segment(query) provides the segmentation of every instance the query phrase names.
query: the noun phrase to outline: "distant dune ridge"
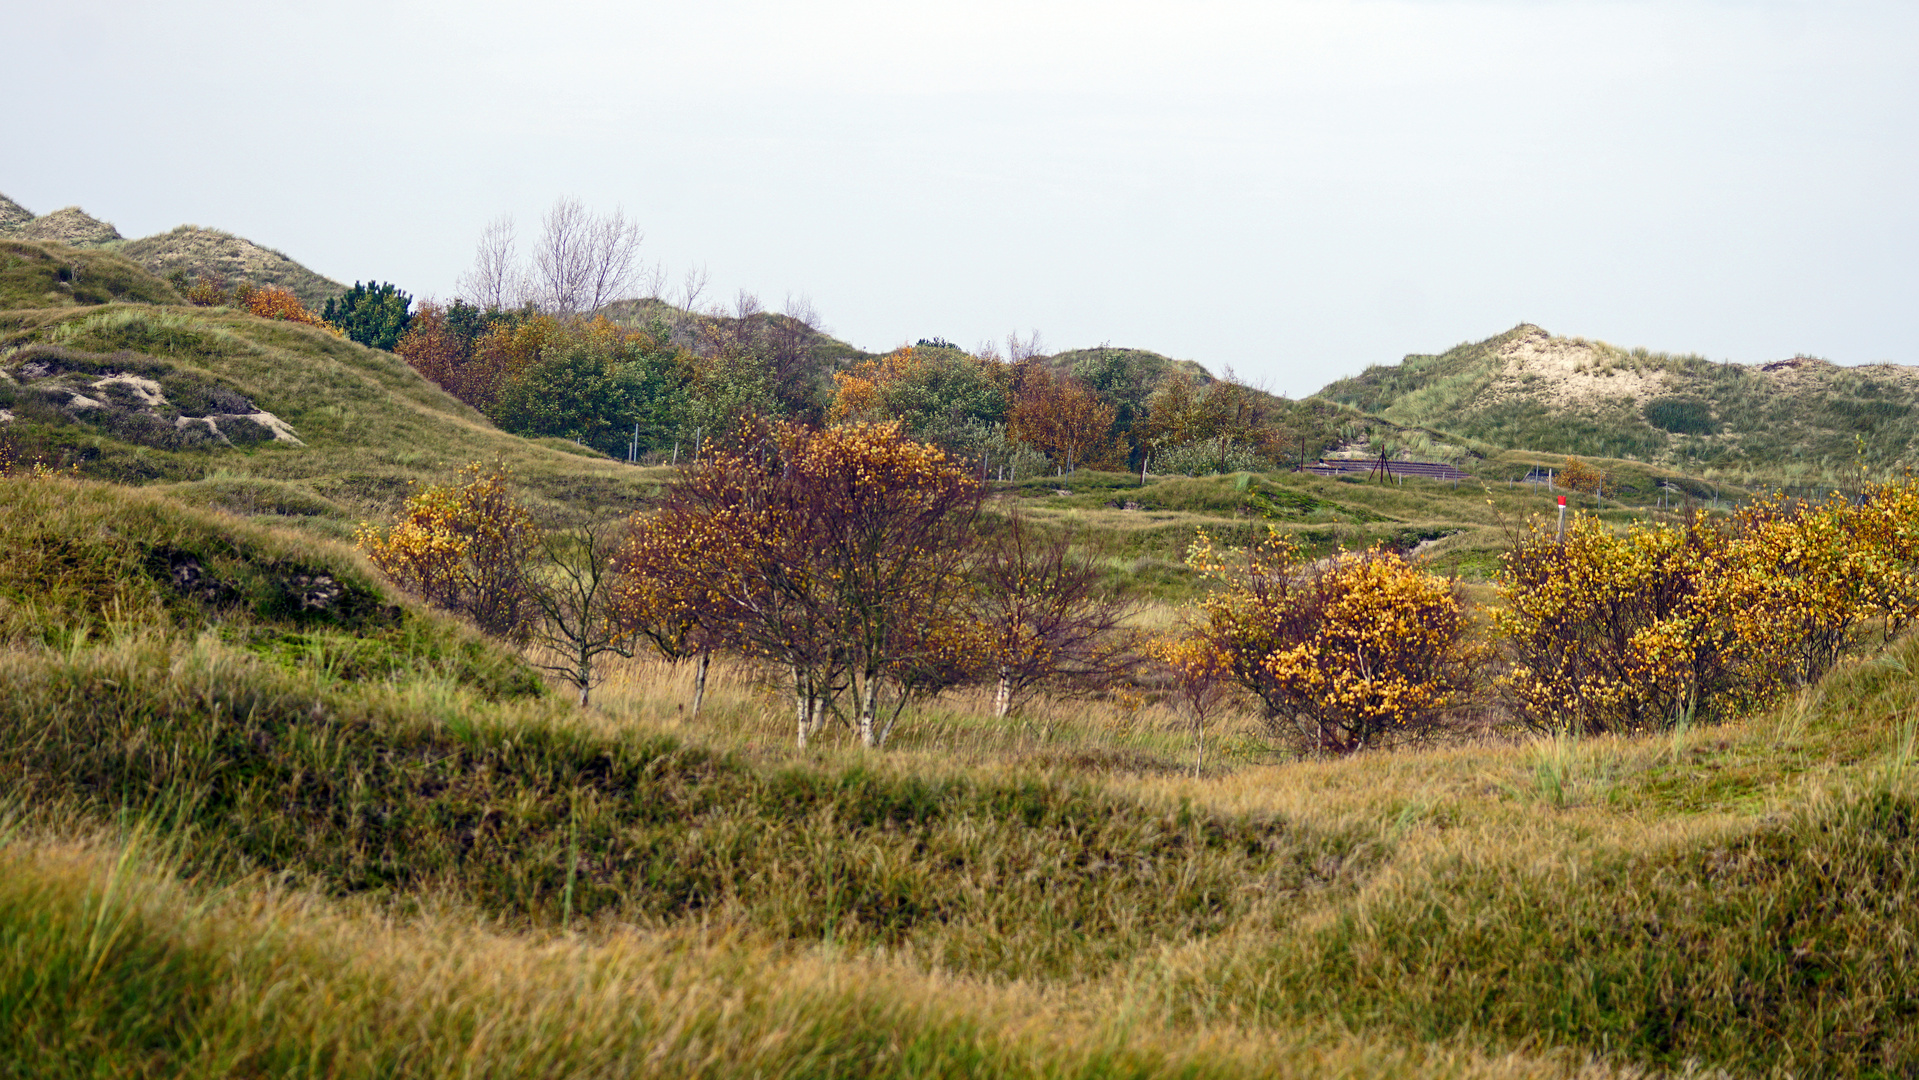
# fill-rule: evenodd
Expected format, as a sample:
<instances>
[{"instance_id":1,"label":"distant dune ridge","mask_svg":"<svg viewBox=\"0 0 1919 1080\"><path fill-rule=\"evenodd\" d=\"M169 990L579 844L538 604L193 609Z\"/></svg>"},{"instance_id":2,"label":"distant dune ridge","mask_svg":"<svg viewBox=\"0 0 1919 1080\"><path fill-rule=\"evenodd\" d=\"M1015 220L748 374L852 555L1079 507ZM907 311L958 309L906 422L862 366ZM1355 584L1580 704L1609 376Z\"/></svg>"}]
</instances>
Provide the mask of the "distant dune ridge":
<instances>
[{"instance_id":1,"label":"distant dune ridge","mask_svg":"<svg viewBox=\"0 0 1919 1080\"><path fill-rule=\"evenodd\" d=\"M1678 464L1730 466L1796 462L1837 468L1855 461L1886 468L1919 462L1919 368L1888 363L1845 367L1818 358L1801 356L1757 365L1737 364L1556 336L1535 325L1522 324L1502 334L1435 355L1415 355L1330 384L1319 395L1357 408L1395 425L1436 427L1487 447L1626 458Z\"/></svg>"},{"instance_id":2,"label":"distant dune ridge","mask_svg":"<svg viewBox=\"0 0 1919 1080\"><path fill-rule=\"evenodd\" d=\"M1919 368L1888 364L1845 367L1807 355L1749 366L1556 335L1524 322L1509 331L1434 355L1415 354L1328 385L1313 397L1356 409L1364 418L1353 438L1370 453L1375 430L1422 433L1453 451L1478 455L1507 450L1629 459L1670 466L1827 471L1860 465L1889 469L1919 465ZM314 312L346 291L345 284L314 272L280 252L218 229L189 225L134 240L75 206L40 216L0 194L0 237L114 254L179 287L208 274L231 286L243 282L287 288ZM1215 377L1202 365L1143 350L1103 346L1051 354L1046 363L1111 393L1129 389L1142 396L1176 372L1207 383ZM874 355L822 332L814 323L758 311L742 321L791 339L823 381L832 371ZM677 325L688 314L657 300L623 300L603 311L617 322L637 324L660 318ZM75 283L64 279L36 285L46 296L78 303Z\"/></svg>"},{"instance_id":3,"label":"distant dune ridge","mask_svg":"<svg viewBox=\"0 0 1919 1080\"><path fill-rule=\"evenodd\" d=\"M308 308L317 311L329 300L346 293L346 285L310 270L283 253L219 230L186 224L164 233L133 240L125 239L112 224L93 217L76 205L38 216L4 195L0 195L0 238L59 243L76 248L104 248L120 254L162 278L181 276L189 283L206 272L231 285L241 282L282 287L294 293Z\"/></svg>"},{"instance_id":4,"label":"distant dune ridge","mask_svg":"<svg viewBox=\"0 0 1919 1080\"><path fill-rule=\"evenodd\" d=\"M207 271L231 283L243 280L258 285L272 285L291 290L310 310L318 311L327 300L346 293L346 285L313 272L281 252L219 230L193 225L182 225L168 232L126 242L117 251L156 274L167 278L181 271L190 280Z\"/></svg>"},{"instance_id":5,"label":"distant dune ridge","mask_svg":"<svg viewBox=\"0 0 1919 1080\"><path fill-rule=\"evenodd\" d=\"M20 229L33 220L34 216L29 210L0 193L0 236L15 236Z\"/></svg>"}]
</instances>

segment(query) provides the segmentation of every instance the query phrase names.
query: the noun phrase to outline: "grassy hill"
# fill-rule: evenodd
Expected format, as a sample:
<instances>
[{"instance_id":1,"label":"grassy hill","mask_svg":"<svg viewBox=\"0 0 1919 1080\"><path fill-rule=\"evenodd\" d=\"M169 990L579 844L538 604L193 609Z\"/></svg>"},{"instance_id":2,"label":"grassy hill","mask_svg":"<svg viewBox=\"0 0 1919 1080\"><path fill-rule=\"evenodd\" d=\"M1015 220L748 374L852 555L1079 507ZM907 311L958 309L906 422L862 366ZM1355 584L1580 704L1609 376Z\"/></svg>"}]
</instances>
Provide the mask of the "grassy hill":
<instances>
[{"instance_id":1,"label":"grassy hill","mask_svg":"<svg viewBox=\"0 0 1919 1080\"><path fill-rule=\"evenodd\" d=\"M18 230L33 220L33 213L4 195L0 193L0 237L15 236Z\"/></svg>"},{"instance_id":2,"label":"grassy hill","mask_svg":"<svg viewBox=\"0 0 1919 1080\"><path fill-rule=\"evenodd\" d=\"M220 230L184 224L168 232L110 245L114 250L159 276L192 282L205 272L225 281L229 286L243 282L280 287L292 292L311 310L320 311L327 300L345 294L347 286L310 270L283 253Z\"/></svg>"},{"instance_id":3,"label":"grassy hill","mask_svg":"<svg viewBox=\"0 0 1919 1080\"><path fill-rule=\"evenodd\" d=\"M283 253L219 230L185 224L168 232L133 240L125 239L111 224L94 218L76 206L39 216L0 194L0 239L53 243L75 248L103 248L117 253L159 277L178 283L189 283L208 273L232 286L243 282L281 287L293 292L310 310L319 311L327 300L345 293L348 286L311 271Z\"/></svg>"},{"instance_id":4,"label":"grassy hill","mask_svg":"<svg viewBox=\"0 0 1919 1080\"><path fill-rule=\"evenodd\" d=\"M1887 364L1844 367L1804 356L1757 366L1716 363L1702 358L1619 348L1600 342L1555 337L1537 327L1523 324L1506 333L1436 355L1417 355L1329 385L1319 394L1399 425L1441 429L1479 447L1636 459L1696 471L1707 468L1734 475L1815 481L1849 472L1857 458L1876 471L1919 462L1919 369Z\"/></svg>"},{"instance_id":5,"label":"grassy hill","mask_svg":"<svg viewBox=\"0 0 1919 1080\"><path fill-rule=\"evenodd\" d=\"M111 252L0 240L0 396L0 432L18 457L74 465L82 475L131 484L167 484L180 498L248 513L266 514L331 535L345 535L357 521L390 513L414 483L443 481L471 460L505 461L543 514L564 520L588 506L606 514L630 510L658 478L557 440L535 442L507 435L424 379L391 353L369 349L314 327L259 319L236 309L181 306L170 285Z\"/></svg>"}]
</instances>

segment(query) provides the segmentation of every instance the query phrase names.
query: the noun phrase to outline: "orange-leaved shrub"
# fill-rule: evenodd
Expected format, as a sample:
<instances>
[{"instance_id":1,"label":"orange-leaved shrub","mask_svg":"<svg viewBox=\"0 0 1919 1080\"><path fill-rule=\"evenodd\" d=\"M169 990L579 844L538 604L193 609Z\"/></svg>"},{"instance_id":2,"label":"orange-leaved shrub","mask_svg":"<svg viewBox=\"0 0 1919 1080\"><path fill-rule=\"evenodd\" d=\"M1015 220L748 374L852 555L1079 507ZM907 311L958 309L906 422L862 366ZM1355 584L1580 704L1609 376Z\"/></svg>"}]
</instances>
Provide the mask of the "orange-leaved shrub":
<instances>
[{"instance_id":1,"label":"orange-leaved shrub","mask_svg":"<svg viewBox=\"0 0 1919 1080\"><path fill-rule=\"evenodd\" d=\"M1471 703L1483 655L1456 582L1427 572L1400 554L1375 548L1308 562L1285 534L1270 526L1267 535L1243 550L1220 551L1203 531L1188 553L1188 563L1214 586L1198 607L1189 633L1215 653L1232 679L1261 701L1274 732L1294 734L1317 750L1346 753L1422 733Z\"/></svg>"},{"instance_id":2,"label":"orange-leaved shrub","mask_svg":"<svg viewBox=\"0 0 1919 1080\"><path fill-rule=\"evenodd\" d=\"M297 296L290 291L276 286L250 286L243 284L236 291L236 297L249 313L260 318L293 322L320 327L340 336L344 335L343 331L327 323L319 316L306 309Z\"/></svg>"},{"instance_id":3,"label":"orange-leaved shrub","mask_svg":"<svg viewBox=\"0 0 1919 1080\"><path fill-rule=\"evenodd\" d=\"M1577 457L1568 457L1559 471L1557 478L1560 485L1575 491L1597 495L1603 494L1610 482L1610 478L1598 467Z\"/></svg>"},{"instance_id":4,"label":"orange-leaved shrub","mask_svg":"<svg viewBox=\"0 0 1919 1080\"><path fill-rule=\"evenodd\" d=\"M508 490L509 471L503 466L488 467L476 462L461 469L462 483L424 487L408 499L403 517L388 529L360 523L355 542L377 566L404 588L440 607L466 616L488 633L511 640L524 640L531 629L536 610L528 589L528 576L540 544L541 531Z\"/></svg>"}]
</instances>

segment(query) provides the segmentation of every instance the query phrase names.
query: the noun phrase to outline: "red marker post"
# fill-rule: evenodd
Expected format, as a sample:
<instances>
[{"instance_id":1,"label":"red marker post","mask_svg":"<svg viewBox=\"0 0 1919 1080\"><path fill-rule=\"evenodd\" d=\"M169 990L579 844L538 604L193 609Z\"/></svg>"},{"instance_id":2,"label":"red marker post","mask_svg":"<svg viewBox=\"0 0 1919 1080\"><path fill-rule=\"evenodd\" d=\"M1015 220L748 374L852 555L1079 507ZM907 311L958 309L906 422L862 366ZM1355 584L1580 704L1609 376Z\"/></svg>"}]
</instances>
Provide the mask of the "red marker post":
<instances>
[{"instance_id":1,"label":"red marker post","mask_svg":"<svg viewBox=\"0 0 1919 1080\"><path fill-rule=\"evenodd\" d=\"M1558 516L1558 527L1557 542L1563 545L1567 507L1567 497L1560 494L1557 498Z\"/></svg>"}]
</instances>

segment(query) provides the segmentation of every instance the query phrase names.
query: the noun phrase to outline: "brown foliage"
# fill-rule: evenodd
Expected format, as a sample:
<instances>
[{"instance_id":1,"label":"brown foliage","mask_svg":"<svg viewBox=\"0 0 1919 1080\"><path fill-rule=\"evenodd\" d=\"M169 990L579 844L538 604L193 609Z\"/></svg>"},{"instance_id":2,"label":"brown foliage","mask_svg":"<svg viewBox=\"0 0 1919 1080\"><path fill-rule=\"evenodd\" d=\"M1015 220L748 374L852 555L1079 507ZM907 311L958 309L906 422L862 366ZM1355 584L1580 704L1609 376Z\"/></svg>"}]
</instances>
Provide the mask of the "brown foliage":
<instances>
[{"instance_id":1,"label":"brown foliage","mask_svg":"<svg viewBox=\"0 0 1919 1080\"><path fill-rule=\"evenodd\" d=\"M883 685L902 695L944 680L957 649L954 628L964 588L965 541L983 492L978 482L938 449L904 438L897 423L841 425L818 432L792 423L754 423L675 482L656 517L636 523L626 562L650 575L627 587L627 595L642 597L637 623L655 623L668 648L678 651L708 641L785 666L793 681L798 736L802 746L831 713L853 723L864 745L883 743L888 730L878 726ZM840 694L851 691L851 710L842 710Z\"/></svg>"},{"instance_id":2,"label":"brown foliage","mask_svg":"<svg viewBox=\"0 0 1919 1080\"><path fill-rule=\"evenodd\" d=\"M1069 376L1058 376L1037 363L1027 363L1014 377L1014 400L1007 419L1008 435L1040 450L1066 471L1079 467L1123 467L1124 443L1110 436L1117 410L1101 401L1093 391Z\"/></svg>"},{"instance_id":3,"label":"brown foliage","mask_svg":"<svg viewBox=\"0 0 1919 1080\"><path fill-rule=\"evenodd\" d=\"M294 322L324 328L340 334L319 316L306 309L296 295L288 290L272 285L255 287L242 284L236 291L236 298L249 313L260 318Z\"/></svg>"}]
</instances>

